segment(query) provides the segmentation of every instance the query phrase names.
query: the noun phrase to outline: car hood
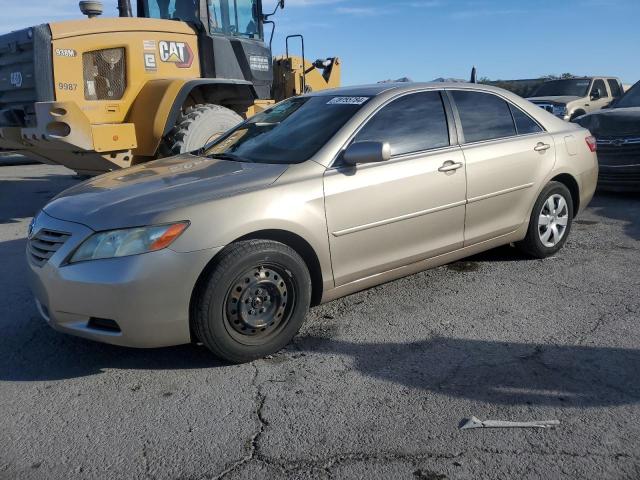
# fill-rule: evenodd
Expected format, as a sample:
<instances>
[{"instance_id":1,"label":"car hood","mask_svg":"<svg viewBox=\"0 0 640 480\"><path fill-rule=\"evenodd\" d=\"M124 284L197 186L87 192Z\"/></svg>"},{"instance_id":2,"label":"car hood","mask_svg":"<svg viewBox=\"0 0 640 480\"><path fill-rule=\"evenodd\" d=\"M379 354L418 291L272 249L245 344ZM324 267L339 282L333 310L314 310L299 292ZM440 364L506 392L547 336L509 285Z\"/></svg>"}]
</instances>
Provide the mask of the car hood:
<instances>
[{"instance_id":1,"label":"car hood","mask_svg":"<svg viewBox=\"0 0 640 480\"><path fill-rule=\"evenodd\" d=\"M250 190L262 188L271 184L288 169L287 165L242 163L233 161L217 160L186 154L144 164L123 170L108 173L84 182L62 192L44 207L44 211L51 216L59 219L83 224L95 230L103 230L152 224L159 221L185 220L189 218L172 218L172 212L183 212L185 208Z\"/></svg>"},{"instance_id":2,"label":"car hood","mask_svg":"<svg viewBox=\"0 0 640 480\"><path fill-rule=\"evenodd\" d=\"M536 103L541 103L543 102L555 104L563 104L565 105L576 100L578 100L582 97L574 96L550 96L546 97L531 97L526 99L530 101Z\"/></svg>"},{"instance_id":3,"label":"car hood","mask_svg":"<svg viewBox=\"0 0 640 480\"><path fill-rule=\"evenodd\" d=\"M632 107L630 108L616 108L601 110L581 117L575 121L585 128L589 129L594 136L599 137L618 137L630 135L640 136L640 107Z\"/></svg>"}]
</instances>

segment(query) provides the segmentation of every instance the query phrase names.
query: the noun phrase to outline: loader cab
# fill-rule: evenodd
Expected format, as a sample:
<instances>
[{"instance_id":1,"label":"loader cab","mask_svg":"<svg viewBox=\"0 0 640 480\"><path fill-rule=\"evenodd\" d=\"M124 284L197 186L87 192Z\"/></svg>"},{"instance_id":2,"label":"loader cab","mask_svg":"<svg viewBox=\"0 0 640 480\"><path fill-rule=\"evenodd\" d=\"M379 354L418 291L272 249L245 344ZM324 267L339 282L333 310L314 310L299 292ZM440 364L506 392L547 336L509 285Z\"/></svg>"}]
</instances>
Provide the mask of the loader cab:
<instances>
[{"instance_id":1,"label":"loader cab","mask_svg":"<svg viewBox=\"0 0 640 480\"><path fill-rule=\"evenodd\" d=\"M138 0L137 7L139 17L182 21L191 24L198 31L198 46L202 78L214 78L247 81L251 83L255 93L255 99L270 99L273 80L273 69L270 48L264 43L262 0Z\"/></svg>"},{"instance_id":2,"label":"loader cab","mask_svg":"<svg viewBox=\"0 0 640 480\"><path fill-rule=\"evenodd\" d=\"M209 34L258 40L262 41L264 37L263 27L261 22L262 4L261 0L138 0L138 17L177 20L202 26Z\"/></svg>"}]
</instances>

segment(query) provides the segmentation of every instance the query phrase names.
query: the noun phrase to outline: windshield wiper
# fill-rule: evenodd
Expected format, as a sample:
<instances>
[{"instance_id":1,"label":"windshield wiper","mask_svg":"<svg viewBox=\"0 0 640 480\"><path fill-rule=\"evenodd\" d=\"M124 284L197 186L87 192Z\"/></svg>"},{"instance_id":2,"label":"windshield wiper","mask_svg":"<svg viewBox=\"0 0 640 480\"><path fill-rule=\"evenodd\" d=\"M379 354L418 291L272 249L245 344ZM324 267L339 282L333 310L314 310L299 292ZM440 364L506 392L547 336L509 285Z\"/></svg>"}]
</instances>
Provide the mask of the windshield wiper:
<instances>
[{"instance_id":1,"label":"windshield wiper","mask_svg":"<svg viewBox=\"0 0 640 480\"><path fill-rule=\"evenodd\" d=\"M226 160L249 163L254 163L253 160L231 153L215 153L207 155L208 158Z\"/></svg>"}]
</instances>

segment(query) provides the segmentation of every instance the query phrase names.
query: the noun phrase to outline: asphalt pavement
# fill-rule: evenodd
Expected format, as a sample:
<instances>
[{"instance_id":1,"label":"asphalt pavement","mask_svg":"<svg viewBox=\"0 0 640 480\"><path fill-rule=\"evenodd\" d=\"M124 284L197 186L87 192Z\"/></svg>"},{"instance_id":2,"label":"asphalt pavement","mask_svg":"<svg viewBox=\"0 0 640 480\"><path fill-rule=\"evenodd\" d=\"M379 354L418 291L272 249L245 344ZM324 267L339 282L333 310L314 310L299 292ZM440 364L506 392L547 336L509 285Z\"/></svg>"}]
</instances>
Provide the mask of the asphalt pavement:
<instances>
[{"instance_id":1,"label":"asphalt pavement","mask_svg":"<svg viewBox=\"0 0 640 480\"><path fill-rule=\"evenodd\" d=\"M532 260L507 247L380 286L313 309L295 343L270 358L239 366L221 364L202 347L190 346L152 350L133 350L94 343L54 332L39 318L25 280L25 234L29 220L53 195L79 181L66 168L41 165L0 166L0 479L152 479L329 478L442 479L519 478L640 479L640 196L598 195L578 221L564 250L550 260ZM521 421L557 419L561 425L550 429L458 429L462 420L473 415L481 419Z\"/></svg>"}]
</instances>

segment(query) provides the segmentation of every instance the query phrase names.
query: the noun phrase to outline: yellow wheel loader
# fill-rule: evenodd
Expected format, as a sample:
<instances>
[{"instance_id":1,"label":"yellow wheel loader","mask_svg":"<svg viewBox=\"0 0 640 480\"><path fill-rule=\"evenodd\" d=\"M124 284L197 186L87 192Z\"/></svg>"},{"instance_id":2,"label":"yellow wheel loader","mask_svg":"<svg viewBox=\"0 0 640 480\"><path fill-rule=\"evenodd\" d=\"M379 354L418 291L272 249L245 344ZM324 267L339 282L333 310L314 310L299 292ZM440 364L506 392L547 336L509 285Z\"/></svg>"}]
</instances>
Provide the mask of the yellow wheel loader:
<instances>
[{"instance_id":1,"label":"yellow wheel loader","mask_svg":"<svg viewBox=\"0 0 640 480\"><path fill-rule=\"evenodd\" d=\"M137 0L137 17L133 16L130 0L118 0L120 18L100 18L102 2L80 1L80 9L88 18L35 26L0 36L0 151L15 151L45 163L61 164L81 174L92 175L129 166L164 156L195 150L236 124L282 99L308 91L338 87L340 82L340 59L331 58L310 63L303 58L287 55L282 57L272 58L271 47L275 23L270 19L285 2L281 0L272 14L263 14L261 0ZM265 43L265 28L271 27L270 42Z\"/></svg>"}]
</instances>

